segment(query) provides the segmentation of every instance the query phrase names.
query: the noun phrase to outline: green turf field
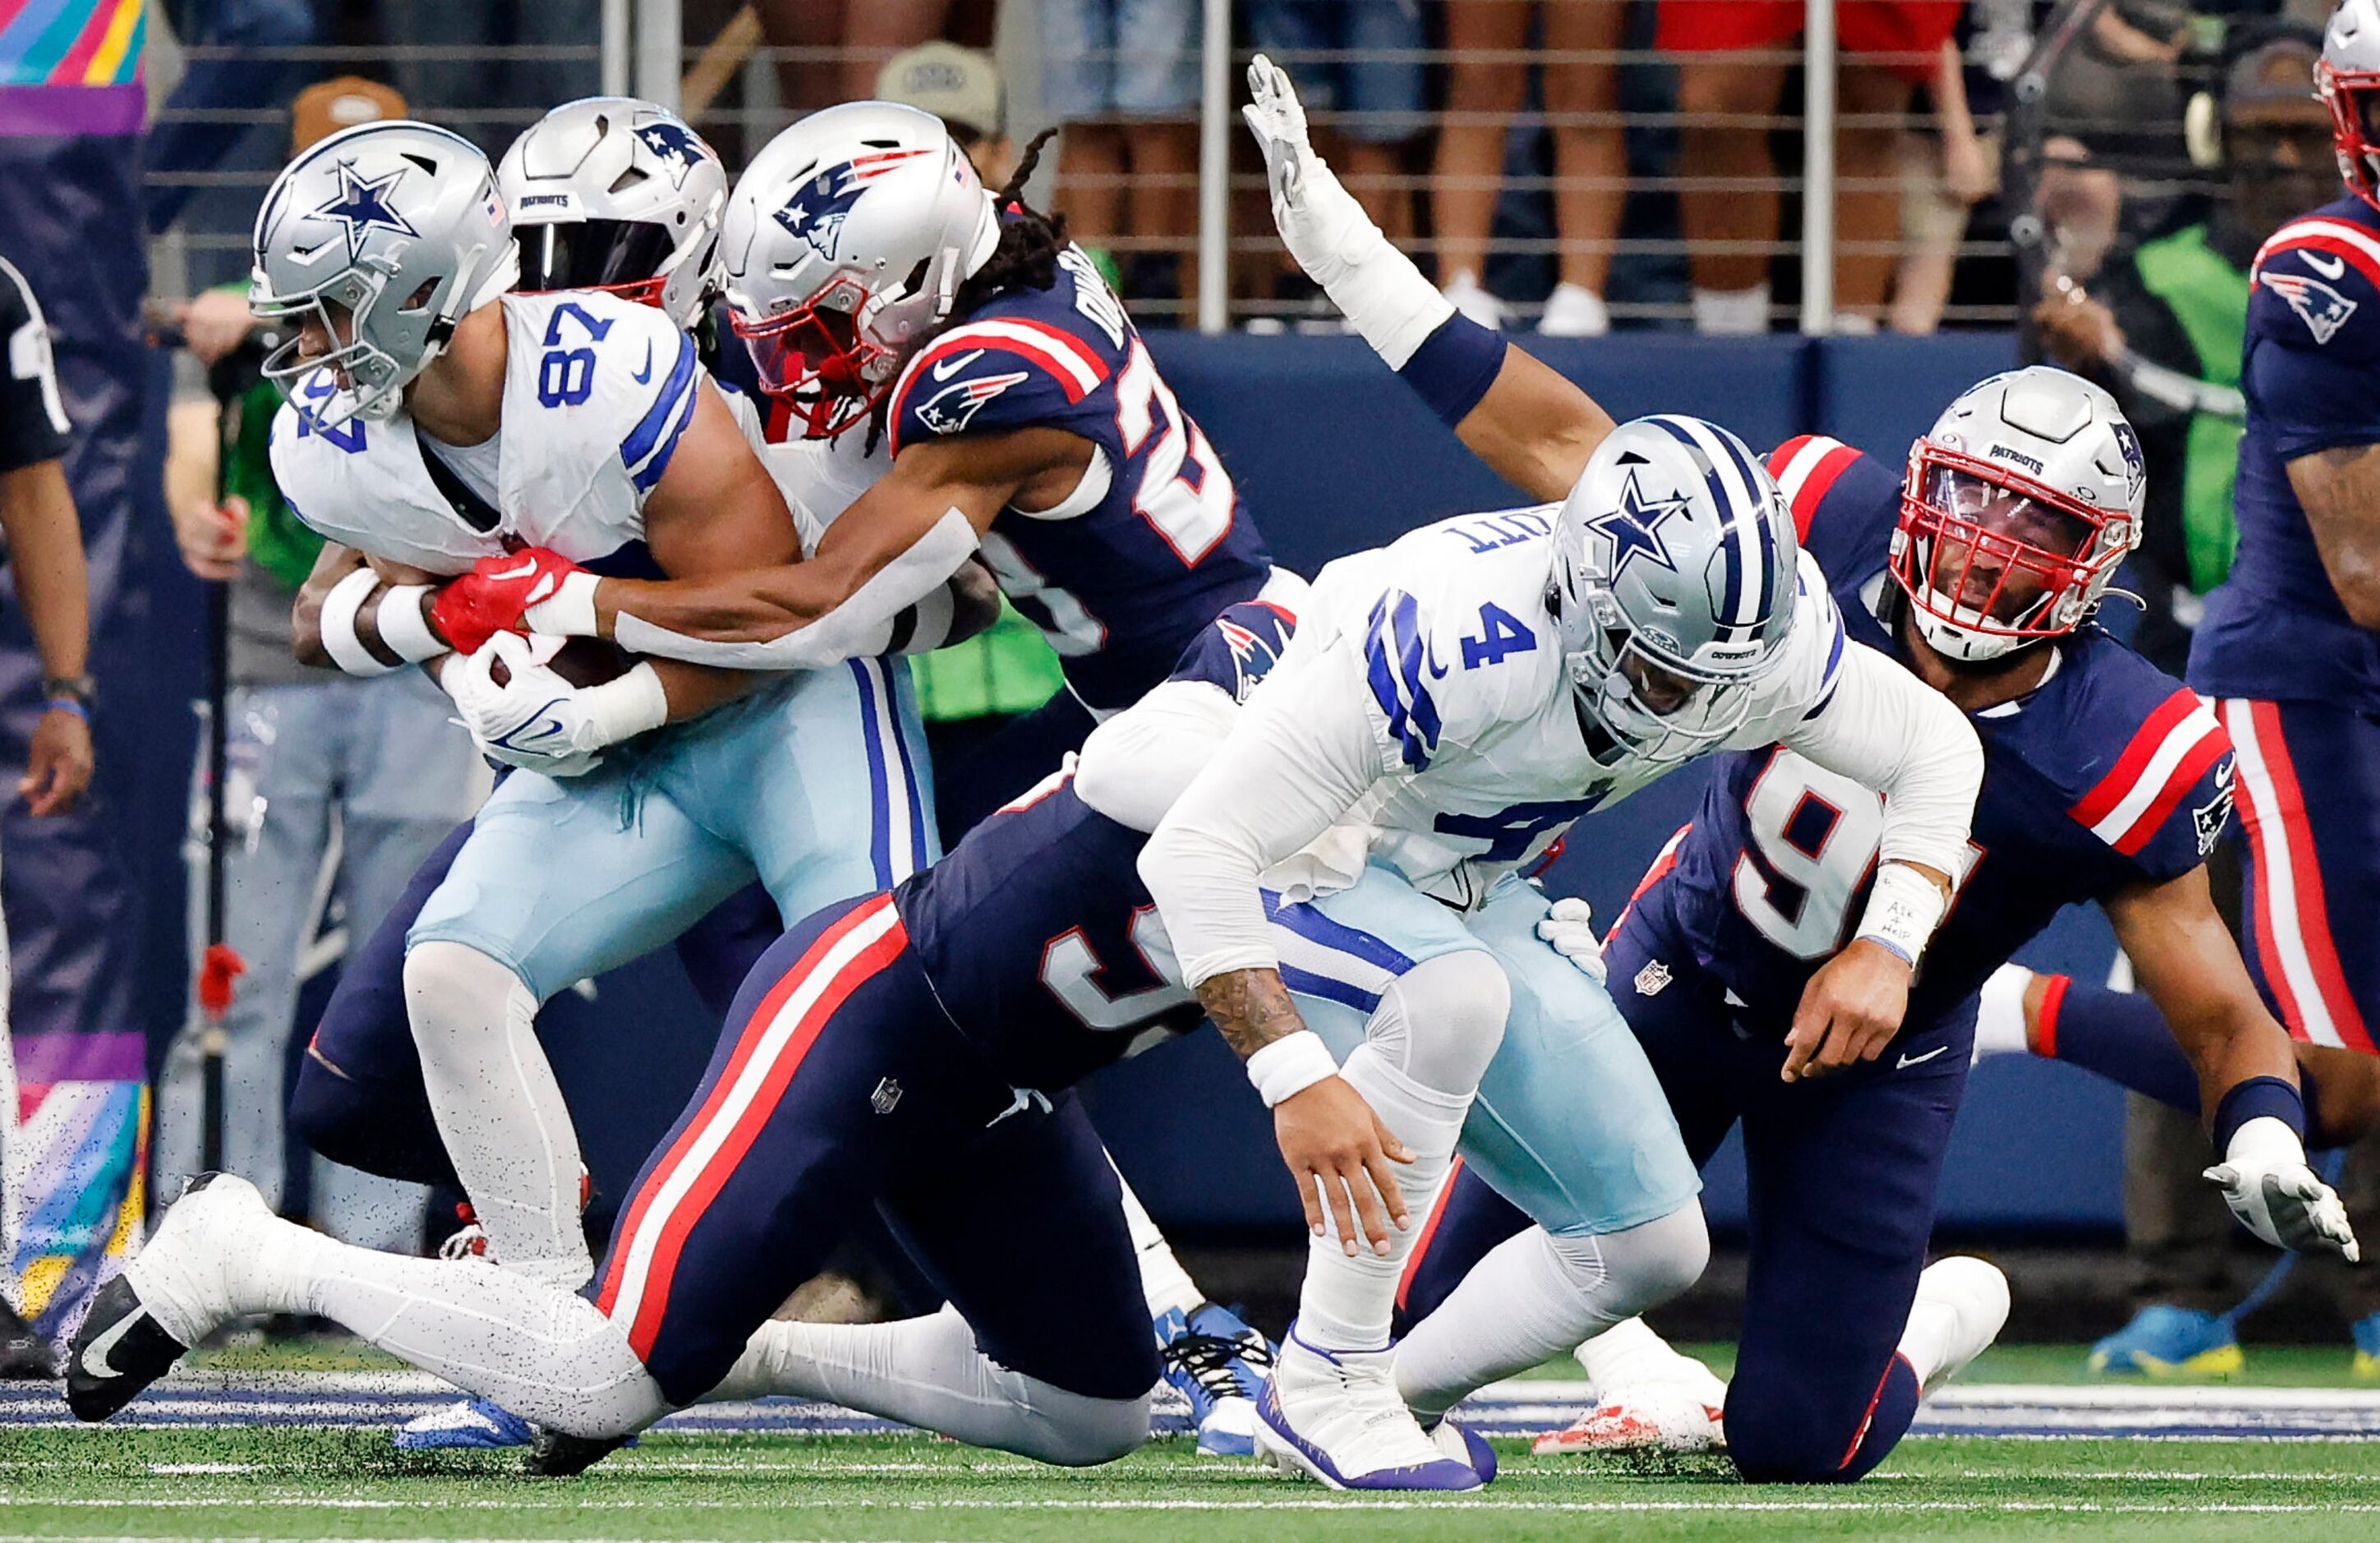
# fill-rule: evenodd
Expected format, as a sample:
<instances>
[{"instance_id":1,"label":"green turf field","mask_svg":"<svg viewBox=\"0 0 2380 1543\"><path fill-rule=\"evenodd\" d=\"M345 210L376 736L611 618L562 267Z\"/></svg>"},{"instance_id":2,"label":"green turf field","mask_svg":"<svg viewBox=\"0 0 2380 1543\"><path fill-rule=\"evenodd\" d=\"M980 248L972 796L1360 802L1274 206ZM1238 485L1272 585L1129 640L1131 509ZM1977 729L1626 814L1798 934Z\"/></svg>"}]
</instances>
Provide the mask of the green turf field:
<instances>
[{"instance_id":1,"label":"green turf field","mask_svg":"<svg viewBox=\"0 0 2380 1543\"><path fill-rule=\"evenodd\" d=\"M1529 1457L1505 1442L1506 1474L1481 1496L1382 1501L1337 1497L1242 1463L1198 1459L1181 1439L1100 1470L1068 1474L923 1438L656 1437L577 1481L525 1481L498 1455L400 1460L379 1431L0 1431L0 1537L165 1538L945 1539L1267 1543L1325 1539L1524 1540L1604 1537L1730 1540L1888 1535L1897 1539L2081 1537L2187 1543L2201 1539L2341 1539L2380 1537L2380 1444L1911 1440L1878 1475L1852 1488L1747 1489L1709 1459L1658 1470Z\"/></svg>"}]
</instances>

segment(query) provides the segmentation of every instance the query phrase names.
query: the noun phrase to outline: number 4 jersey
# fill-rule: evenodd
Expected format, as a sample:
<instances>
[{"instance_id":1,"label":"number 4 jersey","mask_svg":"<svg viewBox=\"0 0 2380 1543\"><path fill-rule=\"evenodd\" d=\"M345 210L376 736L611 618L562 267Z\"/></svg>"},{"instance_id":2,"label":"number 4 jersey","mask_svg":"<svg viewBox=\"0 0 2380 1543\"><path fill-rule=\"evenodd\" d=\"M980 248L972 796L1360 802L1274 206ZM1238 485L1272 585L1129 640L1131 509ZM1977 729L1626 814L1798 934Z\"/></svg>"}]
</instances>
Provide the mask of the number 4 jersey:
<instances>
[{"instance_id":1,"label":"number 4 jersey","mask_svg":"<svg viewBox=\"0 0 2380 1543\"><path fill-rule=\"evenodd\" d=\"M948 329L911 359L892 392L888 420L892 452L926 441L1041 427L1065 431L1091 443L1093 457L1075 491L1055 506L1038 511L1002 510L982 540L982 553L1010 600L1049 638L1076 694L1094 709L1122 709L1166 674L1189 638L1228 605L1256 597L1270 575L1271 560L1214 450L1158 373L1142 339L1084 252L1069 247L1051 288L1006 290Z\"/></svg>"},{"instance_id":2,"label":"number 4 jersey","mask_svg":"<svg viewBox=\"0 0 2380 1543\"><path fill-rule=\"evenodd\" d=\"M2218 722L2192 692L2089 623L2058 642L2047 677L2023 699L1968 715L1985 747L1985 768L1959 895L1929 949L1908 1009L1908 1023L1924 1023L1956 1009L2064 905L2102 900L2131 884L2165 882L2202 864L2227 820L2232 800L2232 748ZM1670 905L1699 962L1746 1004L1748 1020L1784 1029L1814 969L1845 944L1865 902L1884 813L1876 796L1783 749L1726 756L1695 818L1647 880L1670 872ZM1803 437L1778 448L1767 462L1791 501L1807 550L1821 561L1852 637L1899 658L1907 655L1877 612L1887 594L1888 546L1900 505L1897 470L1830 438Z\"/></svg>"}]
</instances>

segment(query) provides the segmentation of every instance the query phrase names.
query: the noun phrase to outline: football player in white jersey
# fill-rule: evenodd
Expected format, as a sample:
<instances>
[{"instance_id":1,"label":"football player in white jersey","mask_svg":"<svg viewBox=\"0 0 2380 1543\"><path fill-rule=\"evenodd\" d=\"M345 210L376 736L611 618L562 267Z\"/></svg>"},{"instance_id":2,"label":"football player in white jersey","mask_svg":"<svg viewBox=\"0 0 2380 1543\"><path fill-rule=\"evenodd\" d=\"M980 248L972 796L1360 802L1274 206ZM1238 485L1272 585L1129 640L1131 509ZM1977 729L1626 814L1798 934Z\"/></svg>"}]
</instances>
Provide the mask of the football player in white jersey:
<instances>
[{"instance_id":1,"label":"football player in white jersey","mask_svg":"<svg viewBox=\"0 0 2380 1543\"><path fill-rule=\"evenodd\" d=\"M1277 1464L1340 1487L1462 1488L1444 1452L1407 1413L1407 1400L1441 1411L1470 1388L1532 1365L1693 1282L1707 1254L1694 1171L1647 1062L1597 983L1556 952L1573 926L1524 879L1575 819L1718 747L1783 744L1887 796L1882 871L1856 942L1810 984L1786 1075L1819 1075L1882 1044L1898 1027L1914 965L1949 899L1982 772L1979 744L1958 712L1883 655L1852 644L1774 483L1733 434L1695 419L1661 416L1620 425L1597 409L1514 480L1560 505L1447 521L1325 569L1283 662L1150 841L1141 863L1189 983L1271 1100L1322 1083L1334 1065L1415 1157L1393 1183L1370 1150L1305 1153L1293 1127L1281 1131L1292 1170L1321 1176L1307 1209L1317 1230L1299 1315L1259 1404L1258 1443ZM1391 1355L1388 1328L1408 1237L1391 1234L1380 1216L1427 1205L1457 1148L1537 1223ZM1314 200L1338 220L1346 196L1309 149L1286 80L1266 76L1254 112L1281 200ZM1422 326L1443 299L1373 233L1402 271L1342 307L1366 334ZM1359 1213L1374 1251L1361 1257L1327 1235L1318 1203ZM1401 993L1416 1008L1392 1020L1378 1009ZM1292 250L1305 261L1305 233L1284 213Z\"/></svg>"},{"instance_id":2,"label":"football player in white jersey","mask_svg":"<svg viewBox=\"0 0 2380 1543\"><path fill-rule=\"evenodd\" d=\"M358 673L435 660L446 650L432 581L530 542L648 572L715 574L799 560L802 539L785 500L670 314L605 292L506 295L518 268L511 225L485 157L461 138L423 124L369 125L322 142L282 172L259 213L252 304L298 334L267 370L293 386L272 443L276 476L301 518L370 561L323 599L319 626L327 652ZM580 1171L575 1133L530 1025L544 997L669 939L758 873L787 917L898 880L935 850L921 742L903 671L875 659L771 678L647 661L581 690L510 638L443 668L442 678L488 752L522 768L490 799L458 860L409 933L404 982L432 1110L495 1256L508 1267L574 1283L592 1268L578 1225ZM698 715L602 762L607 747Z\"/></svg>"}]
</instances>

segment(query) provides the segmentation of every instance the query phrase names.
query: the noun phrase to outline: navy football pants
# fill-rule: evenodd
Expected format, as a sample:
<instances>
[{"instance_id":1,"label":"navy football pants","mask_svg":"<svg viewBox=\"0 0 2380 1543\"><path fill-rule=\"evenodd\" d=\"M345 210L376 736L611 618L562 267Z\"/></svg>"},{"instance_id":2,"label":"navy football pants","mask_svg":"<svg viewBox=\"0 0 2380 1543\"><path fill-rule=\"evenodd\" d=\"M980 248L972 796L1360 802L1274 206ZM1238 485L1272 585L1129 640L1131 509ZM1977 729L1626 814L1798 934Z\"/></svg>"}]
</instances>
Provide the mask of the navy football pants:
<instances>
[{"instance_id":1,"label":"navy football pants","mask_svg":"<svg viewBox=\"0 0 2380 1543\"><path fill-rule=\"evenodd\" d=\"M1779 1081L1787 1024L1740 1025L1718 979L1698 966L1670 917L1675 879L1663 879L1641 894L1607 945L1610 996L1644 1046L1697 1164L1707 1160L1731 1126L1742 1125L1749 1182L1749 1263L1744 1323L1724 1417L1730 1454L1745 1478L1762 1483L1855 1480L1874 1467L1905 1432L1919 1396L1914 1376L1896 1351L1925 1259L1944 1154L1966 1079L1973 1033L1972 1013L1907 1027L1876 1063L1792 1086ZM1527 1225L1526 1218L1466 1171L1460 1175L1407 1281L1402 1302L1411 1320L1427 1316L1488 1249Z\"/></svg>"},{"instance_id":2,"label":"navy football pants","mask_svg":"<svg viewBox=\"0 0 2380 1543\"><path fill-rule=\"evenodd\" d=\"M889 893L830 906L783 936L742 989L702 1083L638 1178L589 1294L627 1330L631 1344L673 1403L689 1403L721 1380L755 1330L873 1207L1000 1365L1087 1397L1132 1400L1147 1392L1160 1375L1115 1174L1075 1096L1017 1094L943 1015Z\"/></svg>"}]
</instances>

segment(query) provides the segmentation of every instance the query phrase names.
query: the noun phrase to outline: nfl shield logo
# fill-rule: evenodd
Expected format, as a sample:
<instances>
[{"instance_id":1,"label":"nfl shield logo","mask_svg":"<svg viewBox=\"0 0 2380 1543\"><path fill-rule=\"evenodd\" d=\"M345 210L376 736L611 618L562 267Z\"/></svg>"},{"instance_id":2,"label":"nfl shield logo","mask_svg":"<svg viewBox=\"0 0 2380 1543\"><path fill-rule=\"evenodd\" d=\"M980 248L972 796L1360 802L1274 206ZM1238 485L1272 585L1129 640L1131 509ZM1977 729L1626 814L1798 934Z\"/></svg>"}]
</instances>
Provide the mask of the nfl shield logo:
<instances>
[{"instance_id":1,"label":"nfl shield logo","mask_svg":"<svg viewBox=\"0 0 2380 1543\"><path fill-rule=\"evenodd\" d=\"M880 1116L892 1112L902 1097L903 1089L897 1080L888 1077L880 1080L872 1092L869 1100L872 1110Z\"/></svg>"},{"instance_id":2,"label":"nfl shield logo","mask_svg":"<svg viewBox=\"0 0 2380 1543\"><path fill-rule=\"evenodd\" d=\"M1665 963L1656 960L1647 963L1635 976L1633 983L1636 990L1642 996L1650 997L1659 994L1672 981L1672 972Z\"/></svg>"}]
</instances>

